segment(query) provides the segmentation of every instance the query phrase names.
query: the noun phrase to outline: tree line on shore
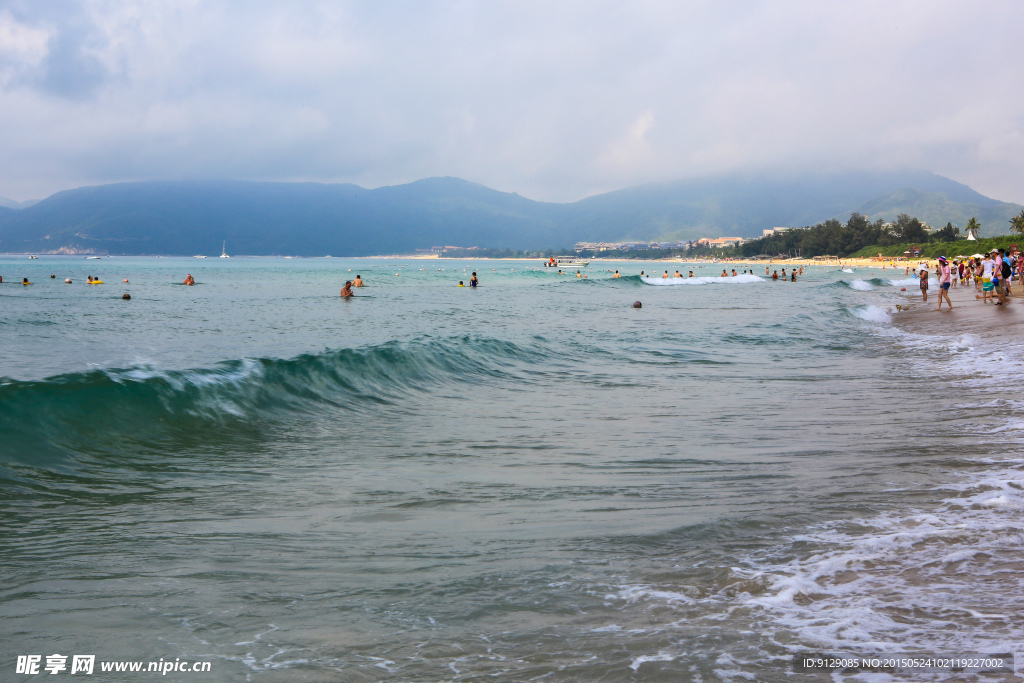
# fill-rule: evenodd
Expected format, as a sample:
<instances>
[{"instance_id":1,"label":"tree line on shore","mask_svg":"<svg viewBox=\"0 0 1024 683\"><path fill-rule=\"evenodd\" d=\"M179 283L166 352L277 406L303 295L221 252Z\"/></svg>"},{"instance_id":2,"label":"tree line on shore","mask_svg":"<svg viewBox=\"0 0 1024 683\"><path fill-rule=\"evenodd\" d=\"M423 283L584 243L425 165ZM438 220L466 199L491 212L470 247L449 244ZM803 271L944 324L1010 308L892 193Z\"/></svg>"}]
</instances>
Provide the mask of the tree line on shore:
<instances>
[{"instance_id":1,"label":"tree line on shore","mask_svg":"<svg viewBox=\"0 0 1024 683\"><path fill-rule=\"evenodd\" d=\"M853 213L845 225L834 218L814 226L777 232L762 238L748 241L730 250L733 256L750 257L767 254L808 257L830 255L843 257L854 256L875 256L879 253L889 256L901 256L907 251L919 250L923 255L934 246L940 253L948 245L975 245L975 251L982 241L967 241L958 228L949 223L943 228L929 232L917 218L902 213L890 224L879 219L872 222L861 214ZM1011 232L1024 235L1024 209L1010 221ZM966 227L968 231L980 229L980 224L973 217ZM1015 238L1011 237L1001 238L1008 242Z\"/></svg>"}]
</instances>

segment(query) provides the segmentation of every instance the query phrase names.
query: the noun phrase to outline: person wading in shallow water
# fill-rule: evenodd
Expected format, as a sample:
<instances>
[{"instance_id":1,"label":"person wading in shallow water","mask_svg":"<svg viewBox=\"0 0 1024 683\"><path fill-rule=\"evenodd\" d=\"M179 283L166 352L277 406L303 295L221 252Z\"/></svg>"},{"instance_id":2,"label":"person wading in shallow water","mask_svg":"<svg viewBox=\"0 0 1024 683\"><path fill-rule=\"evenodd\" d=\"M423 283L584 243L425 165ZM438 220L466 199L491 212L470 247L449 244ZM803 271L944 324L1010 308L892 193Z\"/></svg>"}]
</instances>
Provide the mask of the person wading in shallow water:
<instances>
[{"instance_id":1,"label":"person wading in shallow water","mask_svg":"<svg viewBox=\"0 0 1024 683\"><path fill-rule=\"evenodd\" d=\"M922 268L920 271L919 280L920 284L919 284L922 294L923 298L923 302L927 303L927 299L929 286L928 279L928 272L926 268Z\"/></svg>"},{"instance_id":2,"label":"person wading in shallow water","mask_svg":"<svg viewBox=\"0 0 1024 683\"><path fill-rule=\"evenodd\" d=\"M352 291L352 281L346 281L343 287L340 292L340 296L343 298L353 297L355 295Z\"/></svg>"},{"instance_id":3,"label":"person wading in shallow water","mask_svg":"<svg viewBox=\"0 0 1024 683\"><path fill-rule=\"evenodd\" d=\"M949 307L949 311L953 309L948 293L952 280L950 267L945 257L941 256L938 259L940 267L938 281L939 288L938 293L938 305L935 311L940 311L944 297Z\"/></svg>"}]
</instances>

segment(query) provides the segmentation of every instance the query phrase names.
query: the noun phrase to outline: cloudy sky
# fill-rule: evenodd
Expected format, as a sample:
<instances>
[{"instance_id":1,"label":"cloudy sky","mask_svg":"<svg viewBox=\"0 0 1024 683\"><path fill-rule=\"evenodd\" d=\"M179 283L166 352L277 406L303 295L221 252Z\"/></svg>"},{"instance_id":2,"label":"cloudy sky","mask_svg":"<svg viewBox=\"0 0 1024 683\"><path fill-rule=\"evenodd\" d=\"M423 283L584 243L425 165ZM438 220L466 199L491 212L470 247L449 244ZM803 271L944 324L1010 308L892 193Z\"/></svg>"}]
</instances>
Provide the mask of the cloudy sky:
<instances>
[{"instance_id":1,"label":"cloudy sky","mask_svg":"<svg viewBox=\"0 0 1024 683\"><path fill-rule=\"evenodd\" d=\"M277 2L256 0L0 0L0 196L23 200L82 185L142 179L211 178L353 182L370 187L450 174L537 199L563 201L639 183L763 169L917 168L948 176L1002 200L1024 202L1024 4L1018 0L813 1L607 2L600 0Z\"/></svg>"}]
</instances>

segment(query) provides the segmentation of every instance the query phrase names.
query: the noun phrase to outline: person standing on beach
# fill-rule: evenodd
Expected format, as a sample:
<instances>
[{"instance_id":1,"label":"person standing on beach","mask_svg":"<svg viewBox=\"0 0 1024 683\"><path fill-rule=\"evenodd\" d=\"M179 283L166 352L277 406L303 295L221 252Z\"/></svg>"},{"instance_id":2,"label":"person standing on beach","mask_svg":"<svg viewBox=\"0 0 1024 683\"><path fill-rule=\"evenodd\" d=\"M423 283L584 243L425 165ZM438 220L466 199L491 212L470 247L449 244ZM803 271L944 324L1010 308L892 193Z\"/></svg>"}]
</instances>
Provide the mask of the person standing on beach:
<instances>
[{"instance_id":1,"label":"person standing on beach","mask_svg":"<svg viewBox=\"0 0 1024 683\"><path fill-rule=\"evenodd\" d=\"M1010 284L1012 273L1012 262L1003 248L999 248L999 256L1001 263L1001 276L1000 281L1004 298L1004 300L1012 295Z\"/></svg>"},{"instance_id":2,"label":"person standing on beach","mask_svg":"<svg viewBox=\"0 0 1024 683\"><path fill-rule=\"evenodd\" d=\"M997 298L996 305L1002 305L1006 304L1005 283L1003 249L992 249L993 258L992 278L993 292Z\"/></svg>"},{"instance_id":3,"label":"person standing on beach","mask_svg":"<svg viewBox=\"0 0 1024 683\"><path fill-rule=\"evenodd\" d=\"M928 287L929 289L928 278L929 274L927 268L921 268L919 278L919 283L920 289L922 293L924 303L927 303Z\"/></svg>"},{"instance_id":4,"label":"person standing on beach","mask_svg":"<svg viewBox=\"0 0 1024 683\"><path fill-rule=\"evenodd\" d=\"M982 298L980 297L983 302L987 304L992 298L992 294L994 287L992 280L994 263L991 258L990 254L986 254L981 263Z\"/></svg>"},{"instance_id":5,"label":"person standing on beach","mask_svg":"<svg viewBox=\"0 0 1024 683\"><path fill-rule=\"evenodd\" d=\"M939 288L938 295L938 305L935 311L941 311L942 302L944 297L950 310L952 310L952 304L948 294L948 291L951 285L951 270L945 257L940 255L939 260L940 272L938 279Z\"/></svg>"}]
</instances>

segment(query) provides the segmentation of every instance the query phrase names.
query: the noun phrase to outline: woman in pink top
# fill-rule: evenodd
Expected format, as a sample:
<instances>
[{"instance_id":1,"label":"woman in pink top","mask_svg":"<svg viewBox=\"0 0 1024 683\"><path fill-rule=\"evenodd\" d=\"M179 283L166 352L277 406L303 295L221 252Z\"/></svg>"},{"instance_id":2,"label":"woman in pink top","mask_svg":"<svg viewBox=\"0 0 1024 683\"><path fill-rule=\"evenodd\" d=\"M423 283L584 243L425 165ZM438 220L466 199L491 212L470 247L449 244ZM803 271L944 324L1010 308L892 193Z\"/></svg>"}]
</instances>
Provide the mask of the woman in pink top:
<instances>
[{"instance_id":1,"label":"woman in pink top","mask_svg":"<svg viewBox=\"0 0 1024 683\"><path fill-rule=\"evenodd\" d=\"M948 305L950 311L953 308L948 293L952 281L951 274L951 269L944 255L938 258L939 266L938 282L939 286L938 295L938 305L936 311L940 311L944 297Z\"/></svg>"}]
</instances>

